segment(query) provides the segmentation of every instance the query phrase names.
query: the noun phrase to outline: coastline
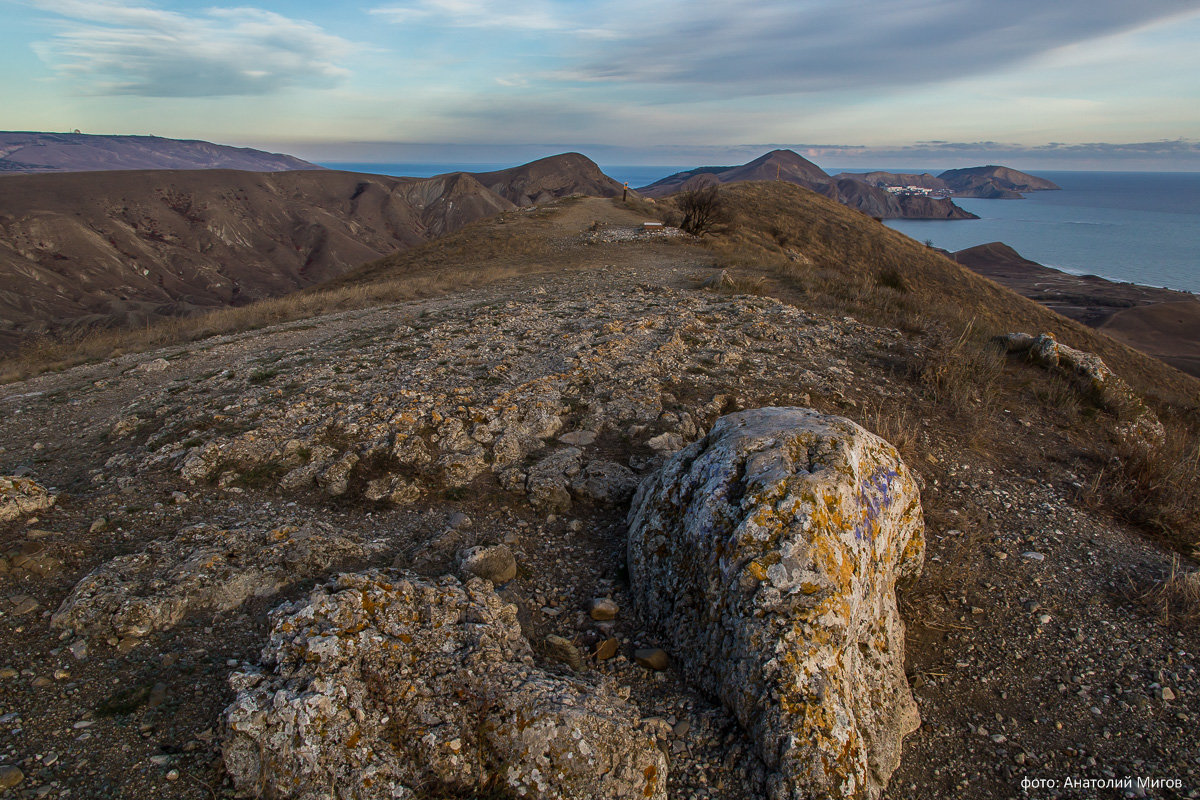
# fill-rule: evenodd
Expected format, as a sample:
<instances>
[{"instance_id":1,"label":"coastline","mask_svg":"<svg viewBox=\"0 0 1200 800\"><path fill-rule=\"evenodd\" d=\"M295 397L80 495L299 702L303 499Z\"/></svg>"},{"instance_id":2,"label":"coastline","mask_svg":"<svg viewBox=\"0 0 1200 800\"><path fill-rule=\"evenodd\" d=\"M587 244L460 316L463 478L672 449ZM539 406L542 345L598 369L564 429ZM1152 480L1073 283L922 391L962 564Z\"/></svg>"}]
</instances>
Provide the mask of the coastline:
<instances>
[{"instance_id":1,"label":"coastline","mask_svg":"<svg viewBox=\"0 0 1200 800\"><path fill-rule=\"evenodd\" d=\"M1079 275L1026 259L1003 242L992 242L956 251L941 251L959 264L1065 316L1102 331L1125 344L1196 377L1200 377L1200 296L1190 292L1111 280L1097 275Z\"/></svg>"}]
</instances>

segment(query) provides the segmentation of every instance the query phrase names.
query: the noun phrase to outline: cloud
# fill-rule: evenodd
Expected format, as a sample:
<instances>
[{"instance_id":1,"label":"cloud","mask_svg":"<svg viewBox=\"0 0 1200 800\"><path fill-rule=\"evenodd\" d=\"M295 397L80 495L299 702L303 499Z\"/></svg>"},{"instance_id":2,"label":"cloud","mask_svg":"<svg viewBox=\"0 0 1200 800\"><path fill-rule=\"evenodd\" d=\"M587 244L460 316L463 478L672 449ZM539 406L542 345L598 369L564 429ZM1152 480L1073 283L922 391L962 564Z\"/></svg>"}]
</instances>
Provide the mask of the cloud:
<instances>
[{"instance_id":1,"label":"cloud","mask_svg":"<svg viewBox=\"0 0 1200 800\"><path fill-rule=\"evenodd\" d=\"M378 7L369 12L392 22L402 24L415 23L453 27L502 28L516 30L549 32L567 30L571 25L566 17L556 12L552 2L528 2L511 5L503 5L485 0L421 0L414 2Z\"/></svg>"},{"instance_id":2,"label":"cloud","mask_svg":"<svg viewBox=\"0 0 1200 800\"><path fill-rule=\"evenodd\" d=\"M851 90L873 91L885 87L941 82L966 75L995 71L1083 41L1120 33L1171 17L1198 13L1196 4L1167 0L969 0L766 0L750 5L718 0L668 0L652 5L609 1L607 14L621 26L619 40L581 59L566 75L576 80L669 85L724 95L811 93Z\"/></svg>"},{"instance_id":3,"label":"cloud","mask_svg":"<svg viewBox=\"0 0 1200 800\"><path fill-rule=\"evenodd\" d=\"M61 29L51 40L34 45L40 57L65 75L71 76L99 94L159 97L196 97L269 94L292 87L327 88L338 84L350 73L336 63L353 50L351 42L326 33L314 24L256 8L210 8L195 16L108 0L85 2L78 0L35 0L34 6L62 17Z\"/></svg>"}]
</instances>

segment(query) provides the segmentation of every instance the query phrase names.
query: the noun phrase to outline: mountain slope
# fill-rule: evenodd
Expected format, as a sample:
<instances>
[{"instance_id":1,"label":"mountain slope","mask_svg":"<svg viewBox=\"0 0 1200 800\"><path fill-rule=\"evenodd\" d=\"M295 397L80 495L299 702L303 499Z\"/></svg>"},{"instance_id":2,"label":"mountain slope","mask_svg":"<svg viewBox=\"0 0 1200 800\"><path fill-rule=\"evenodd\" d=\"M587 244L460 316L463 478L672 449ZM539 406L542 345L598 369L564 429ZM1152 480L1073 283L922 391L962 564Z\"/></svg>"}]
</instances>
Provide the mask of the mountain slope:
<instances>
[{"instance_id":1,"label":"mountain slope","mask_svg":"<svg viewBox=\"0 0 1200 800\"><path fill-rule=\"evenodd\" d=\"M606 197L621 195L622 185L602 172L594 162L579 153L565 153L537 160L524 165L503 170L481 173L469 173L484 186L519 206L524 207L543 203L572 194Z\"/></svg>"},{"instance_id":2,"label":"mountain slope","mask_svg":"<svg viewBox=\"0 0 1200 800\"><path fill-rule=\"evenodd\" d=\"M795 184L819 193L870 216L880 218L966 219L976 218L947 200L928 198L901 198L861 181L832 178L816 165L791 150L774 150L744 165L725 167L703 167L676 173L637 191L651 197L662 197L711 182L732 183L751 181L781 181Z\"/></svg>"},{"instance_id":3,"label":"mountain slope","mask_svg":"<svg viewBox=\"0 0 1200 800\"><path fill-rule=\"evenodd\" d=\"M580 154L564 154L505 170L479 174L453 173L422 179L315 170L262 173L225 170L84 172L0 177L0 345L11 348L24 334L77 325L142 324L149 319L280 296L336 277L368 261L453 232L480 218L571 194L616 195L622 187Z\"/></svg>"},{"instance_id":4,"label":"mountain slope","mask_svg":"<svg viewBox=\"0 0 1200 800\"><path fill-rule=\"evenodd\" d=\"M1200 402L1200 383L1168 365L1013 292L900 233L872 222L829 200L780 181L736 184L725 190L728 206L735 214L729 230L712 243L730 264L761 265L795 277L809 297L825 293L841 298L864 297L863 313L891 315L890 324L922 324L921 320L936 319L994 335L1019 330L1054 333L1071 346L1098 354L1138 390L1195 408ZM879 289L893 284L900 288L890 295Z\"/></svg>"},{"instance_id":5,"label":"mountain slope","mask_svg":"<svg viewBox=\"0 0 1200 800\"><path fill-rule=\"evenodd\" d=\"M954 260L1020 294L1043 304L1061 314L1103 331L1113 338L1200 378L1200 297L1190 293L1112 281L1093 275L1073 275L1025 259L1010 247L1000 242L992 242L952 253Z\"/></svg>"},{"instance_id":6,"label":"mountain slope","mask_svg":"<svg viewBox=\"0 0 1200 800\"><path fill-rule=\"evenodd\" d=\"M115 136L72 133L0 132L0 173L21 173L148 169L233 169L255 171L319 170L321 167L291 156L252 149L226 146L198 140L181 140L150 136Z\"/></svg>"},{"instance_id":7,"label":"mountain slope","mask_svg":"<svg viewBox=\"0 0 1200 800\"><path fill-rule=\"evenodd\" d=\"M456 229L473 220L514 206L466 175L406 179L328 171L257 173L219 170L143 171L10 176L0 179L0 313L9 345L20 333L80 323L97 324L140 323L152 316L172 315L281 295L328 279L369 260Z\"/></svg>"}]
</instances>

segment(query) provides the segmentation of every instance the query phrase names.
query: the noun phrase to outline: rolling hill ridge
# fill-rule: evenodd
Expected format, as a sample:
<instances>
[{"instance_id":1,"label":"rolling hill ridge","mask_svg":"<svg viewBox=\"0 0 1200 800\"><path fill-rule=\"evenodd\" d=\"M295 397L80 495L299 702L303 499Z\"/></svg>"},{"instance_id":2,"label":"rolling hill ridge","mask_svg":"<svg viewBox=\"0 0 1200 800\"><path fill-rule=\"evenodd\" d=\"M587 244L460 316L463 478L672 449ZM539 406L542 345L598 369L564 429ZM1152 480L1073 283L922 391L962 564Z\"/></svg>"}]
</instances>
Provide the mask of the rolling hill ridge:
<instances>
[{"instance_id":1,"label":"rolling hill ridge","mask_svg":"<svg viewBox=\"0 0 1200 800\"><path fill-rule=\"evenodd\" d=\"M274 297L327 281L365 262L451 232L474 220L569 194L615 195L622 188L585 157L568 153L495 173L452 173L419 180L314 169L267 173L225 170L133 171L5 176L0 183L0 346L12 348L27 334L82 325L142 324L147 320Z\"/></svg>"},{"instance_id":2,"label":"rolling hill ridge","mask_svg":"<svg viewBox=\"0 0 1200 800\"><path fill-rule=\"evenodd\" d=\"M947 200L923 197L897 196L863 182L830 176L815 164L790 150L780 149L768 153L743 165L724 167L702 167L677 173L637 190L648 197L660 197L713 182L732 183L751 181L781 181L802 186L875 218L972 219L977 217Z\"/></svg>"}]
</instances>

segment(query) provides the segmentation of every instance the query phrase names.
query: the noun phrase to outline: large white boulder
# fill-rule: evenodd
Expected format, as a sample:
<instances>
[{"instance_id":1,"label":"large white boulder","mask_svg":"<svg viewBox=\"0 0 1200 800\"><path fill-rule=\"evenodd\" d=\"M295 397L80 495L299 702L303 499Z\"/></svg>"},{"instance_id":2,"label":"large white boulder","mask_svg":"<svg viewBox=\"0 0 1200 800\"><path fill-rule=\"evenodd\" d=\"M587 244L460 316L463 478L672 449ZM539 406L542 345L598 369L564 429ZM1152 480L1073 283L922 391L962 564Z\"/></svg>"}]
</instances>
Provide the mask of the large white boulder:
<instances>
[{"instance_id":1,"label":"large white boulder","mask_svg":"<svg viewBox=\"0 0 1200 800\"><path fill-rule=\"evenodd\" d=\"M904 674L904 631L895 600L896 581L919 575L924 555L924 529L918 486L892 446L850 421L799 408L761 408L720 417L706 437L686 447L640 485L629 513L628 555L633 595L644 616L670 640L671 655L690 681L723 701L750 735L769 770L769 796L774 799L877 798L899 762L901 739L919 726L919 717Z\"/></svg>"}]
</instances>

